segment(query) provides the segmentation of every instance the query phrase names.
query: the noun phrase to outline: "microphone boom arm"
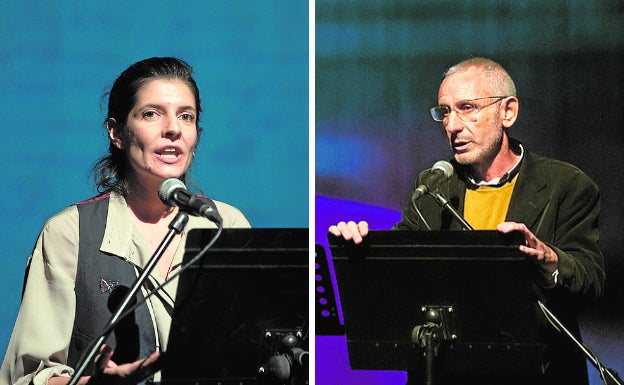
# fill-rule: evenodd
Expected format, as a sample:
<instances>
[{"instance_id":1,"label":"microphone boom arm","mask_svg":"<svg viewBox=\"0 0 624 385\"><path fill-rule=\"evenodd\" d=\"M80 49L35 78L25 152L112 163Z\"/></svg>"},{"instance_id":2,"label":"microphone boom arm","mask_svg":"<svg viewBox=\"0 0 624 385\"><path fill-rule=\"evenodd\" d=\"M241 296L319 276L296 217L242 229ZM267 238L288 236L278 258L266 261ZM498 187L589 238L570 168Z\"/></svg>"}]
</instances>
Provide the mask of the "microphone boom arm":
<instances>
[{"instance_id":1,"label":"microphone boom arm","mask_svg":"<svg viewBox=\"0 0 624 385\"><path fill-rule=\"evenodd\" d=\"M87 367L94 359L100 348L107 338L112 330L114 325L120 320L123 313L128 307L146 279L148 278L160 258L173 239L175 235L181 233L183 229L188 221L188 214L184 211L180 210L176 216L169 225L169 231L133 285L121 304L109 320L102 334L95 340L92 343L82 356L68 385L76 385L85 371Z\"/></svg>"},{"instance_id":2,"label":"microphone boom arm","mask_svg":"<svg viewBox=\"0 0 624 385\"><path fill-rule=\"evenodd\" d=\"M469 231L473 231L474 229L457 211L443 195L438 192L430 193L434 198L439 205L444 209L450 212L454 217L461 225L464 229Z\"/></svg>"}]
</instances>

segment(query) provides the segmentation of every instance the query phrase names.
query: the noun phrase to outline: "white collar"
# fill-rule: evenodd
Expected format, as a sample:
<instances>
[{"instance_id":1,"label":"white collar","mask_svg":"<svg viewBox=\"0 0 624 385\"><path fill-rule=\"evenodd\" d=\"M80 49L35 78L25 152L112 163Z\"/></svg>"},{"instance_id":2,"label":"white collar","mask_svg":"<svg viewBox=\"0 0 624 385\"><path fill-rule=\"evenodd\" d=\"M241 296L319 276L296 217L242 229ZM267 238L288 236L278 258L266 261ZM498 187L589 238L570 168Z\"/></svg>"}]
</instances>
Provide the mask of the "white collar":
<instances>
[{"instance_id":1,"label":"white collar","mask_svg":"<svg viewBox=\"0 0 624 385\"><path fill-rule=\"evenodd\" d=\"M520 156L517 162L504 174L500 177L495 178L489 181L477 181L471 176L467 174L467 178L470 183L475 186L486 186L499 187L512 180L518 172L521 164L524 157L524 149L522 145L523 144L519 144L520 152Z\"/></svg>"}]
</instances>

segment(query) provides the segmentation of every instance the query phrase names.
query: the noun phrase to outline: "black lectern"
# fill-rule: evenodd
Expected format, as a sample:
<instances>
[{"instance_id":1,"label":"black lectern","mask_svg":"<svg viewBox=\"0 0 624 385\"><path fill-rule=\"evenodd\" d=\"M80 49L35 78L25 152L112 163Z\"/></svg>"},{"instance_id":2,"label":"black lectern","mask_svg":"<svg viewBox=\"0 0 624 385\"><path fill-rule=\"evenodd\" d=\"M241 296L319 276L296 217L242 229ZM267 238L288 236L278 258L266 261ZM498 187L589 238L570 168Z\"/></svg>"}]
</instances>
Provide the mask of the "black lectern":
<instances>
[{"instance_id":1,"label":"black lectern","mask_svg":"<svg viewBox=\"0 0 624 385\"><path fill-rule=\"evenodd\" d=\"M307 376L308 326L309 237L307 229L224 229L220 237L202 259L180 275L169 339L162 370L164 384L293 384L304 383ZM201 229L188 232L184 261L190 260L214 237L216 230Z\"/></svg>"},{"instance_id":2,"label":"black lectern","mask_svg":"<svg viewBox=\"0 0 624 385\"><path fill-rule=\"evenodd\" d=\"M314 307L315 311L315 335L344 335L344 329L340 323L338 312L338 307L331 277L328 256L323 245L315 243L315 303Z\"/></svg>"},{"instance_id":3,"label":"black lectern","mask_svg":"<svg viewBox=\"0 0 624 385\"><path fill-rule=\"evenodd\" d=\"M517 249L523 238L519 234L503 235L495 231L372 231L359 246L329 234L329 240L343 312L351 369L403 370L429 378L433 373L456 374L504 373L537 374L543 371L542 356L544 347L540 342L540 318L537 306L537 294L533 287L530 275L531 266Z\"/></svg>"}]
</instances>

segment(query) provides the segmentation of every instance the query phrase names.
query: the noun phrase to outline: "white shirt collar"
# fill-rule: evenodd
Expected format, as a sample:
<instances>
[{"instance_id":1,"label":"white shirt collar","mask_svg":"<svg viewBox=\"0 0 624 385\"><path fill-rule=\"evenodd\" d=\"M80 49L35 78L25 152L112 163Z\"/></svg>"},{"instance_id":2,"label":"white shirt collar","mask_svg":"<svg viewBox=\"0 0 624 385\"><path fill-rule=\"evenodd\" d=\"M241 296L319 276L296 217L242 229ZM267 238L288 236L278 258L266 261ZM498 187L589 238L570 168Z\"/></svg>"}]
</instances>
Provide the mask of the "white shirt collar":
<instances>
[{"instance_id":1,"label":"white shirt collar","mask_svg":"<svg viewBox=\"0 0 624 385\"><path fill-rule=\"evenodd\" d=\"M468 175L467 176L468 181L475 186L488 186L499 187L512 180L515 176L519 170L521 164L524 157L524 150L523 146L519 143L520 156L517 162L504 174L501 177L495 178L489 181L476 181L472 176Z\"/></svg>"}]
</instances>

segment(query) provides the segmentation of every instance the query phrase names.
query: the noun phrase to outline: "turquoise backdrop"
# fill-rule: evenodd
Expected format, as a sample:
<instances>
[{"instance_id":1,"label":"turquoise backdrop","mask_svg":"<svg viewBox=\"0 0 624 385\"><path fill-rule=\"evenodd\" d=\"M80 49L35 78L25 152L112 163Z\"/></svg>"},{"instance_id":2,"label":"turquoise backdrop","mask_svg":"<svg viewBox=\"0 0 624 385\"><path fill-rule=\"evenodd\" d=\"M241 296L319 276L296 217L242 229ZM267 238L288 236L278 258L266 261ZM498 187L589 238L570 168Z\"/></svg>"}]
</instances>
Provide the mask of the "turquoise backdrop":
<instances>
[{"instance_id":1,"label":"turquoise backdrop","mask_svg":"<svg viewBox=\"0 0 624 385\"><path fill-rule=\"evenodd\" d=\"M95 194L88 173L92 163L108 149L103 123L105 110L100 107L100 97L124 69L133 62L152 56L177 56L192 64L202 94L204 131L194 167L194 177L206 195L235 205L245 213L254 227L308 227L308 216L308 110L309 104L308 1L267 0L258 2L236 1L55 1L4 1L0 15L0 111L6 159L2 172L4 188L0 188L0 211L3 219L0 234L0 305L0 358L3 358L19 305L24 266L44 220L69 205Z\"/></svg>"}]
</instances>

